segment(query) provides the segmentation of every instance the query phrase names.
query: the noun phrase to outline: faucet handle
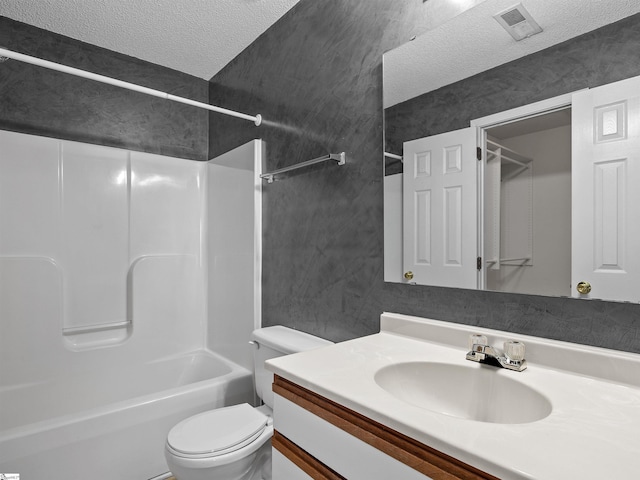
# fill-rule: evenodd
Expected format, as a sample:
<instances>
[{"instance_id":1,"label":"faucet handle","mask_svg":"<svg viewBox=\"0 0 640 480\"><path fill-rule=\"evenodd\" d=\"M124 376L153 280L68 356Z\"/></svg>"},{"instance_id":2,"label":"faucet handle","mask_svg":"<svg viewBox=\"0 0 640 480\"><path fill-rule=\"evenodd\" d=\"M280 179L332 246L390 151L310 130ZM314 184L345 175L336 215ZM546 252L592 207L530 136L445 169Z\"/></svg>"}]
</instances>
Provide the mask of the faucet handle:
<instances>
[{"instance_id":1,"label":"faucet handle","mask_svg":"<svg viewBox=\"0 0 640 480\"><path fill-rule=\"evenodd\" d=\"M468 351L473 351L474 349L474 345L488 345L488 340L486 336L485 335L477 334L472 334L469 336L468 343Z\"/></svg>"},{"instance_id":2,"label":"faucet handle","mask_svg":"<svg viewBox=\"0 0 640 480\"><path fill-rule=\"evenodd\" d=\"M525 344L521 342L515 341L505 341L504 344L504 353L507 358L512 361L517 362L522 362L525 357Z\"/></svg>"}]
</instances>

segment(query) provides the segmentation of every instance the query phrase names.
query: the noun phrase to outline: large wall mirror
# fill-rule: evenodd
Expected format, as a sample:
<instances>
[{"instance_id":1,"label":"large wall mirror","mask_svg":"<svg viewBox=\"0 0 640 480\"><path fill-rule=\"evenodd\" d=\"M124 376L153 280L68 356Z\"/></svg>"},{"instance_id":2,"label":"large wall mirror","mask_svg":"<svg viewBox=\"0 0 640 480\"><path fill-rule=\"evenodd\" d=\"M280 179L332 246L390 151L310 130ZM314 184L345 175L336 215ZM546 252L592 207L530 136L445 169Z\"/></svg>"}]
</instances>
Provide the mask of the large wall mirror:
<instances>
[{"instance_id":1,"label":"large wall mirror","mask_svg":"<svg viewBox=\"0 0 640 480\"><path fill-rule=\"evenodd\" d=\"M539 0L485 0L384 56L385 183L385 281L462 288L476 288L517 293L640 302L640 291L635 288L640 276L640 192L640 102L640 3L627 1Z\"/></svg>"}]
</instances>

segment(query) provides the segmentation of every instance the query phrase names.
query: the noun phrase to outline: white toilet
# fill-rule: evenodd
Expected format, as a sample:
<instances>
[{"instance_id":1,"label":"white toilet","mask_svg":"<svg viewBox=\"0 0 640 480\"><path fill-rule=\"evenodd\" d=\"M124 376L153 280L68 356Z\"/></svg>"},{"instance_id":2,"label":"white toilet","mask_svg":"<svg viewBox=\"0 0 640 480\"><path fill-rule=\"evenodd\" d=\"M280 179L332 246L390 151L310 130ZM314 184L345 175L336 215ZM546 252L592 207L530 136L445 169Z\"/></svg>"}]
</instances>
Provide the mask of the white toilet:
<instances>
[{"instance_id":1,"label":"white toilet","mask_svg":"<svg viewBox=\"0 0 640 480\"><path fill-rule=\"evenodd\" d=\"M271 480L271 439L273 432L272 412L273 402L272 384L274 375L264 368L264 360L333 344L332 342L281 326L273 326L256 330L251 334L254 347L255 386L257 395L265 402L261 407L253 407L247 403L212 410L192 416L180 422L169 431L165 446L165 457L172 474L179 480Z\"/></svg>"}]
</instances>

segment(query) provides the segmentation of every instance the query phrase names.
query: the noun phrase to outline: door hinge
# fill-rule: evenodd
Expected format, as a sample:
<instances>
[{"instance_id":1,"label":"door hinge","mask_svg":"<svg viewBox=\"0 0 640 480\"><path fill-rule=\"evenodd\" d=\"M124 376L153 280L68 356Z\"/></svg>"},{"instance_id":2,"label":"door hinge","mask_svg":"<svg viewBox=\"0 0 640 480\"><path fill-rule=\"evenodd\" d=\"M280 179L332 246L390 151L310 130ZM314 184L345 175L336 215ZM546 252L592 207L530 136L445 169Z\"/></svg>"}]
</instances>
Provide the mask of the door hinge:
<instances>
[{"instance_id":1,"label":"door hinge","mask_svg":"<svg viewBox=\"0 0 640 480\"><path fill-rule=\"evenodd\" d=\"M482 257L477 257L477 269L479 272L482 268Z\"/></svg>"},{"instance_id":2,"label":"door hinge","mask_svg":"<svg viewBox=\"0 0 640 480\"><path fill-rule=\"evenodd\" d=\"M477 152L477 160L480 161L482 160L482 149L481 147L477 147L476 154Z\"/></svg>"}]
</instances>

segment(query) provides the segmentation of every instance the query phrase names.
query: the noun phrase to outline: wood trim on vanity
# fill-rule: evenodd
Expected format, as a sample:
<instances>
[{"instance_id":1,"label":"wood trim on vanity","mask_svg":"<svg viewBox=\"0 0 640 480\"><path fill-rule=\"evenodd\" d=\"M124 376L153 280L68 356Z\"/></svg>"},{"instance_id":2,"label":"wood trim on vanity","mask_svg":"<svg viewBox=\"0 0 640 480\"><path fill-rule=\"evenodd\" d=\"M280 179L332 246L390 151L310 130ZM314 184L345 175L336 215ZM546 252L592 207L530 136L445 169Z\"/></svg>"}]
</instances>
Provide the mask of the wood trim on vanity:
<instances>
[{"instance_id":1,"label":"wood trim on vanity","mask_svg":"<svg viewBox=\"0 0 640 480\"><path fill-rule=\"evenodd\" d=\"M498 478L419 442L403 434L370 419L358 413L287 380L275 374L273 388L274 392L337 427L410 467L430 477L434 480L454 480L458 479L469 480L499 480Z\"/></svg>"},{"instance_id":2,"label":"wood trim on vanity","mask_svg":"<svg viewBox=\"0 0 640 480\"><path fill-rule=\"evenodd\" d=\"M272 440L272 447L281 453L309 476L316 480L348 480L325 465L294 443L275 430Z\"/></svg>"}]
</instances>

